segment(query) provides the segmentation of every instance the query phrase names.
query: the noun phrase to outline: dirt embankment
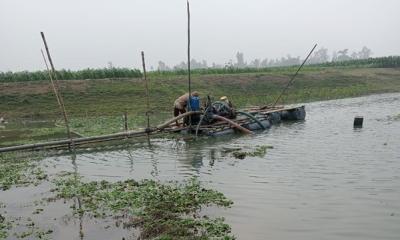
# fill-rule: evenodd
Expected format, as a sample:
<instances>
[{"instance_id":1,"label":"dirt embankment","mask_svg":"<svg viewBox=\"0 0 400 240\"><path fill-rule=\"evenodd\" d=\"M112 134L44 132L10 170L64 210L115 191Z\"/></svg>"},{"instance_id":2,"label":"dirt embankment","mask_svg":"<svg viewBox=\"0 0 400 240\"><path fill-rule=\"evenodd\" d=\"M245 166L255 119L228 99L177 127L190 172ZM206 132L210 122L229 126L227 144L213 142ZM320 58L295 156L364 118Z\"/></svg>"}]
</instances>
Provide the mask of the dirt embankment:
<instances>
[{"instance_id":1,"label":"dirt embankment","mask_svg":"<svg viewBox=\"0 0 400 240\"><path fill-rule=\"evenodd\" d=\"M400 68L322 68L302 71L298 76L294 84L287 92L287 102L303 102L356 96L375 93L400 91ZM101 115L118 114L127 111L132 114L140 115L146 111L144 83L142 79L125 79L117 80L105 79L103 80L70 80L60 81L60 86L68 112L72 115L87 114ZM193 75L191 88L201 92L203 97L207 95L216 98L225 95L231 98L238 107L250 104L256 104L272 102L289 80L294 72L266 72L230 74ZM0 83L0 117L10 116L16 117L30 115L39 115L43 116L60 114L49 80L48 81L24 82ZM187 76L150 76L150 104L153 111L169 111L174 99L183 93L187 91Z\"/></svg>"}]
</instances>

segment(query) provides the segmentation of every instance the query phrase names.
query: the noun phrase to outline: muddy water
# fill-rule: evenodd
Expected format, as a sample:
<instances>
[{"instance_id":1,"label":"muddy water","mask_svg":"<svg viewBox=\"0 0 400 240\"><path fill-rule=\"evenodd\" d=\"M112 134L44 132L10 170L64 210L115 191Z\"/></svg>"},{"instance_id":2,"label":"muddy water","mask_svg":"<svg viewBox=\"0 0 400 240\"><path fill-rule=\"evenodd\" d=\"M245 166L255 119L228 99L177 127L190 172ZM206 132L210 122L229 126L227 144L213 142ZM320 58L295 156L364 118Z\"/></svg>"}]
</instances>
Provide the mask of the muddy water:
<instances>
[{"instance_id":1,"label":"muddy water","mask_svg":"<svg viewBox=\"0 0 400 240\"><path fill-rule=\"evenodd\" d=\"M146 144L133 144L128 148L116 151L86 152L77 155L76 160L72 161L70 156L49 157L43 160L43 165L51 175L61 171L76 171L87 179L116 181L128 178L140 179L153 178L161 181L186 179L196 176L207 186L219 190L234 201L234 206L230 209L209 213L224 216L238 239L400 239L400 94L385 94L366 97L312 103L306 105L307 114L306 121L282 124L254 136L232 136L213 139L208 138L195 141L153 139L150 149ZM79 239L79 228L82 227L85 233L82 239L119 239L130 234L119 228L110 228L107 222L98 222L88 219L68 221L64 219L70 210L62 204L49 204L40 218L41 224L55 229L53 236L56 239ZM32 199L39 198L48 193L49 186L43 184L28 191L19 188L1 193L0 202L8 204L7 210L16 215L29 215L34 208L29 203ZM230 148L242 148L249 151L257 145L266 145L273 146L264 157L247 157L242 160L236 159L223 149ZM353 129L353 118L358 115L364 116L364 128Z\"/></svg>"}]
</instances>

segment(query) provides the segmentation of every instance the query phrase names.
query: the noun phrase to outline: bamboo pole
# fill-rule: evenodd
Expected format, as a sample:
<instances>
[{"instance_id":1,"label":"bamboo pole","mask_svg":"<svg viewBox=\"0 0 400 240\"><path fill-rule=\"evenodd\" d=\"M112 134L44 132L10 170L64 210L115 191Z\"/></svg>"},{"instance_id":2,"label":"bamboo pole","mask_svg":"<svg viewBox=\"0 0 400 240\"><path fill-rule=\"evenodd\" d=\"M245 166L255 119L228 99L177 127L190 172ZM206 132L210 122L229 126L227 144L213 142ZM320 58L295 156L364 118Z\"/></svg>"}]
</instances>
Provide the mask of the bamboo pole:
<instances>
[{"instance_id":1,"label":"bamboo pole","mask_svg":"<svg viewBox=\"0 0 400 240\"><path fill-rule=\"evenodd\" d=\"M140 136L144 136L149 131L130 131L118 133L99 136L88 137L78 138L73 139L74 146L75 145L87 144L89 143L116 140L133 137ZM59 140L50 142L37 143L33 144L29 144L0 148L0 153L5 152L24 150L32 149L51 148L55 148L63 146L72 144L71 139L67 139L63 140ZM153 132L157 130L154 128Z\"/></svg>"},{"instance_id":2,"label":"bamboo pole","mask_svg":"<svg viewBox=\"0 0 400 240\"><path fill-rule=\"evenodd\" d=\"M137 131L133 131L121 132L112 134L97 136L77 138L73 139L74 140L68 139L60 140L48 142L20 145L0 148L0 153L7 152L32 149L31 150L46 148L58 148L66 145L68 146L73 143L75 147L75 145L80 145L92 143L109 141L122 139L127 138L145 136L152 133L156 133L161 131L166 128L172 123L182 118L192 114L197 114L202 113L200 111L196 112L187 112L162 124L161 124L154 128Z\"/></svg>"},{"instance_id":3,"label":"bamboo pole","mask_svg":"<svg viewBox=\"0 0 400 240\"><path fill-rule=\"evenodd\" d=\"M69 138L72 145L74 144L70 130L69 123L62 95L60 91L57 75L55 69L50 53L45 37L44 33L42 32L41 31L41 35L46 51L47 55L56 84L52 86L54 86L55 92L57 92L58 97L58 101L60 105L66 128L68 137Z\"/></svg>"},{"instance_id":4,"label":"bamboo pole","mask_svg":"<svg viewBox=\"0 0 400 240\"><path fill-rule=\"evenodd\" d=\"M41 53L47 70L49 77L53 90L54 93L56 97L57 102L60 108L61 113L63 113L63 109L57 89L54 83L52 75L50 69L49 69L47 61L44 54L43 50L41 48Z\"/></svg>"},{"instance_id":5,"label":"bamboo pole","mask_svg":"<svg viewBox=\"0 0 400 240\"><path fill-rule=\"evenodd\" d=\"M191 56L190 51L191 44L190 33L190 7L189 0L187 0L187 38L188 36L187 45L188 43L187 48L188 74L188 95L189 93L188 100L188 110L189 112L192 111L191 106L191 64L190 60ZM189 115L189 130L191 127L191 115Z\"/></svg>"},{"instance_id":6,"label":"bamboo pole","mask_svg":"<svg viewBox=\"0 0 400 240\"><path fill-rule=\"evenodd\" d=\"M143 73L145 85L146 95L146 108L147 126L146 130L147 132L150 128L150 115L149 117L150 111L149 94L149 89L147 76L145 62L145 58L144 53L142 50L141 55L142 59ZM147 136L147 140L149 145L150 145L150 135L148 132Z\"/></svg>"},{"instance_id":7,"label":"bamboo pole","mask_svg":"<svg viewBox=\"0 0 400 240\"><path fill-rule=\"evenodd\" d=\"M276 107L275 106L286 91L294 81L299 72L302 68L317 46L317 44L316 43L305 59L301 65L297 70L293 76L292 76L290 80L281 93L275 101L272 107Z\"/></svg>"},{"instance_id":8,"label":"bamboo pole","mask_svg":"<svg viewBox=\"0 0 400 240\"><path fill-rule=\"evenodd\" d=\"M127 131L128 131L128 116L126 110L123 115L124 123L124 130Z\"/></svg>"},{"instance_id":9,"label":"bamboo pole","mask_svg":"<svg viewBox=\"0 0 400 240\"><path fill-rule=\"evenodd\" d=\"M141 53L142 59L143 72L145 85L146 93L146 106L147 126L148 130L150 127L150 116L149 118L150 111L149 94L149 89L147 76L145 62L145 58L143 50Z\"/></svg>"}]
</instances>

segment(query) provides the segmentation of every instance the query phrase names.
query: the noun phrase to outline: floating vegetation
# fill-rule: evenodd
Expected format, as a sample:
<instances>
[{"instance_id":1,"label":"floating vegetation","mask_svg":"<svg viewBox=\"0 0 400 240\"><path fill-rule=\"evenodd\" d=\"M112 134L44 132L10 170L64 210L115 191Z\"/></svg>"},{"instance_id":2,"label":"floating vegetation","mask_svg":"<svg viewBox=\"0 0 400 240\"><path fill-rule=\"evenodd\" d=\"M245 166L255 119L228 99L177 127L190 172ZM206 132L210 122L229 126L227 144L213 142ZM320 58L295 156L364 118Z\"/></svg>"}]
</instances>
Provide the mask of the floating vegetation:
<instances>
[{"instance_id":1,"label":"floating vegetation","mask_svg":"<svg viewBox=\"0 0 400 240\"><path fill-rule=\"evenodd\" d=\"M32 239L51 239L50 236L54 231L50 229L46 230L41 229L30 217L26 218L19 217L15 218L6 219L0 215L0 239L4 239L11 235L18 239L23 239L27 238ZM11 234L11 230L15 228L19 231Z\"/></svg>"},{"instance_id":2,"label":"floating vegetation","mask_svg":"<svg viewBox=\"0 0 400 240\"><path fill-rule=\"evenodd\" d=\"M389 122L400 121L400 113L395 115L389 115L385 117L387 118L381 119L377 119L377 121L387 121Z\"/></svg>"},{"instance_id":3,"label":"floating vegetation","mask_svg":"<svg viewBox=\"0 0 400 240\"><path fill-rule=\"evenodd\" d=\"M7 221L6 217L0 214L0 239L4 239L7 238L8 234L7 233L8 231L11 227L11 223Z\"/></svg>"},{"instance_id":4,"label":"floating vegetation","mask_svg":"<svg viewBox=\"0 0 400 240\"><path fill-rule=\"evenodd\" d=\"M37 166L37 162L35 161L34 157L21 157L14 154L2 154L0 157L0 190L4 191L14 186L25 186L31 184L38 185L42 180L47 179L47 175L41 168Z\"/></svg>"},{"instance_id":5,"label":"floating vegetation","mask_svg":"<svg viewBox=\"0 0 400 240\"><path fill-rule=\"evenodd\" d=\"M267 149L273 149L273 146L266 145L262 145L260 146L256 146L256 148L251 151L243 151L242 148L229 149L229 151L228 152L232 154L233 157L239 159L243 159L247 157L247 156L254 157L263 157L266 155L267 151Z\"/></svg>"},{"instance_id":6,"label":"floating vegetation","mask_svg":"<svg viewBox=\"0 0 400 240\"><path fill-rule=\"evenodd\" d=\"M175 182L164 184L151 180L145 180L138 182L131 180L121 181L114 183L103 181L82 182L81 177L67 176L54 181L57 187L53 190L56 194L56 198L65 200L78 198L79 206L73 205L74 213L79 216L90 215L99 218L111 217L124 219L124 226L140 229L140 239L211 239L235 239L230 234L230 226L224 222L224 218L210 218L201 214L200 210L204 207L210 206L229 207L234 203L225 197L222 193L201 187L199 182L195 179L179 184Z\"/></svg>"}]
</instances>

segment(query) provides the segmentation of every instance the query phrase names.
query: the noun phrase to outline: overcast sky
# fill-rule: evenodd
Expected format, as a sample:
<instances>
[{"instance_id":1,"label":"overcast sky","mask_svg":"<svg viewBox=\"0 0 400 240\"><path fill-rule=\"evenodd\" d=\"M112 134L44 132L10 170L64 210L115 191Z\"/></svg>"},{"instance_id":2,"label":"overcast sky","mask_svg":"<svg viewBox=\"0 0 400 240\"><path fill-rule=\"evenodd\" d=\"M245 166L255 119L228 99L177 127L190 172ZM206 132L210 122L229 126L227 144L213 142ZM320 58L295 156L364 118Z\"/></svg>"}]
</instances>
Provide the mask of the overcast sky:
<instances>
[{"instance_id":1,"label":"overcast sky","mask_svg":"<svg viewBox=\"0 0 400 240\"><path fill-rule=\"evenodd\" d=\"M56 68L80 69L90 67L105 67L109 61L120 67L140 67L140 50L145 51L148 64L157 68L157 63L160 59L169 65L174 65L186 59L186 0L181 0L0 0L0 71L38 70L45 68L40 53L42 46L40 31L44 31L49 45ZM396 0L215 0L191 0L192 42L192 57L198 60L206 59L209 64L213 62L222 64L234 58L237 51L243 51L246 60L257 58L277 58L288 55L304 57L315 42L331 51L344 49L359 50L364 46L371 48L375 56L400 55L400 1Z\"/></svg>"}]
</instances>

